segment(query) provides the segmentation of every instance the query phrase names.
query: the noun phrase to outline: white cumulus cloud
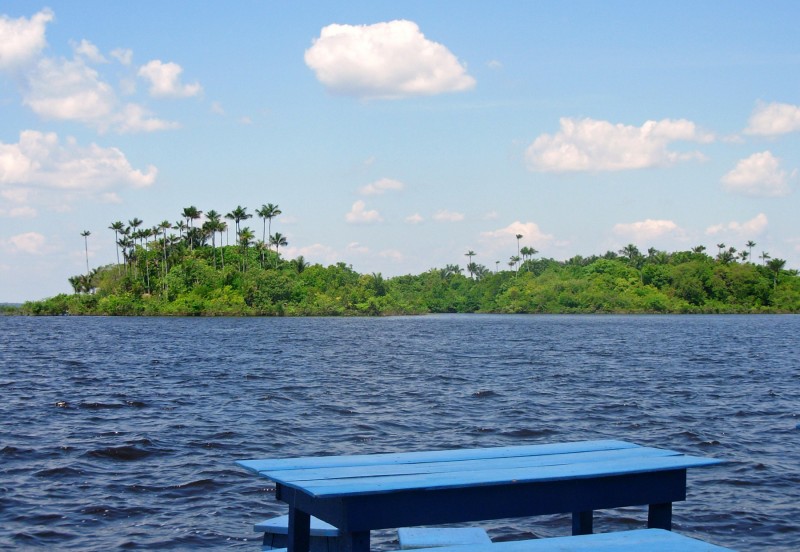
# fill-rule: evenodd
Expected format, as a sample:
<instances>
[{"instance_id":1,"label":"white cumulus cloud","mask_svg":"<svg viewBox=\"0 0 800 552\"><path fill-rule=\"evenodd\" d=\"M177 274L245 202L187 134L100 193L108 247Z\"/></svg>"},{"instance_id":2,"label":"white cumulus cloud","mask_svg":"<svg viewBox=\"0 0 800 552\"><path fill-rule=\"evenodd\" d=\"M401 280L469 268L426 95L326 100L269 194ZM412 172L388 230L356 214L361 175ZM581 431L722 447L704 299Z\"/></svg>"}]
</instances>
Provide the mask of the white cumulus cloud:
<instances>
[{"instance_id":1,"label":"white cumulus cloud","mask_svg":"<svg viewBox=\"0 0 800 552\"><path fill-rule=\"evenodd\" d=\"M796 173L796 169L791 175L780 168L780 160L769 151L764 151L753 155L738 162L735 168L722 177L722 182L726 190L751 196L764 196L773 197L786 195L790 193L789 181Z\"/></svg>"},{"instance_id":2,"label":"white cumulus cloud","mask_svg":"<svg viewBox=\"0 0 800 552\"><path fill-rule=\"evenodd\" d=\"M101 80L97 71L88 66L80 59L71 60L42 58L34 70L28 74L27 88L23 100L36 114L46 119L73 120L105 128L116 104L116 96L111 86Z\"/></svg>"},{"instance_id":3,"label":"white cumulus cloud","mask_svg":"<svg viewBox=\"0 0 800 552\"><path fill-rule=\"evenodd\" d=\"M640 127L590 119L560 118L560 131L553 135L542 134L526 149L526 161L531 170L546 172L589 171L617 171L671 165L681 161L704 158L699 152L685 152L673 151L668 147L675 142L708 142L714 139L711 135L700 131L693 122L686 120L675 120L647 121Z\"/></svg>"},{"instance_id":4,"label":"white cumulus cloud","mask_svg":"<svg viewBox=\"0 0 800 552\"><path fill-rule=\"evenodd\" d=\"M646 242L666 235L680 233L680 229L675 222L668 220L661 220L645 219L647 220L630 223L619 223L614 226L613 231L616 235L624 237L629 240L637 243Z\"/></svg>"},{"instance_id":5,"label":"white cumulus cloud","mask_svg":"<svg viewBox=\"0 0 800 552\"><path fill-rule=\"evenodd\" d=\"M173 62L169 62L165 63L160 60L152 60L139 69L138 75L151 83L149 91L152 96L161 97L175 97L179 98L195 96L202 92L202 88L200 84L196 82L191 84L184 84L180 82L180 77L183 70L181 66Z\"/></svg>"},{"instance_id":6,"label":"white cumulus cloud","mask_svg":"<svg viewBox=\"0 0 800 552\"><path fill-rule=\"evenodd\" d=\"M84 147L79 145L71 138L62 142L55 133L45 133L29 130L20 133L19 143L6 144L0 141L0 186L5 197L27 201L31 190L46 189L67 194L77 194L102 200L119 187L128 186L136 188L151 186L157 175L157 169L150 165L145 172L133 168L123 153L117 148L104 148L95 144Z\"/></svg>"},{"instance_id":7,"label":"white cumulus cloud","mask_svg":"<svg viewBox=\"0 0 800 552\"><path fill-rule=\"evenodd\" d=\"M389 191L400 191L404 189L404 184L401 182L393 179L383 178L366 185L360 189L360 193L364 195L379 195Z\"/></svg>"},{"instance_id":8,"label":"white cumulus cloud","mask_svg":"<svg viewBox=\"0 0 800 552\"><path fill-rule=\"evenodd\" d=\"M405 222L412 224L418 224L424 221L424 219L419 213L415 213L405 218Z\"/></svg>"},{"instance_id":9,"label":"white cumulus cloud","mask_svg":"<svg viewBox=\"0 0 800 552\"><path fill-rule=\"evenodd\" d=\"M798 131L800 131L800 106L775 102L767 104L762 102L759 102L750 117L745 133L753 135L773 136Z\"/></svg>"},{"instance_id":10,"label":"white cumulus cloud","mask_svg":"<svg viewBox=\"0 0 800 552\"><path fill-rule=\"evenodd\" d=\"M0 15L0 69L11 69L35 59L46 45L45 31L47 23L53 20L54 14L50 9L44 9L28 19L23 17L16 19L11 19L4 15Z\"/></svg>"},{"instance_id":11,"label":"white cumulus cloud","mask_svg":"<svg viewBox=\"0 0 800 552\"><path fill-rule=\"evenodd\" d=\"M708 235L713 235L731 233L735 234L739 237L751 238L762 234L766 229L768 225L768 218L764 213L760 213L754 218L744 222L733 221L726 223L719 224L708 227L705 233Z\"/></svg>"},{"instance_id":12,"label":"white cumulus cloud","mask_svg":"<svg viewBox=\"0 0 800 552\"><path fill-rule=\"evenodd\" d=\"M524 236L520 240L522 244L529 244L538 247L544 246L550 243L554 240L554 236L543 232L536 223L515 221L506 227L491 231L481 232L481 237L488 241L502 242L505 245L512 242L516 247L517 241L516 236L520 235Z\"/></svg>"},{"instance_id":13,"label":"white cumulus cloud","mask_svg":"<svg viewBox=\"0 0 800 552\"><path fill-rule=\"evenodd\" d=\"M354 25L332 24L323 28L319 36L305 53L305 62L315 73L318 80L332 93L368 99L391 99L468 90L475 86L475 79L468 74L465 66L444 46L426 38L416 23L404 19L370 25Z\"/></svg>"},{"instance_id":14,"label":"white cumulus cloud","mask_svg":"<svg viewBox=\"0 0 800 552\"><path fill-rule=\"evenodd\" d=\"M382 218L377 210L367 210L364 201L358 199L352 206L350 212L346 213L345 218L348 223L361 223L382 222Z\"/></svg>"}]
</instances>

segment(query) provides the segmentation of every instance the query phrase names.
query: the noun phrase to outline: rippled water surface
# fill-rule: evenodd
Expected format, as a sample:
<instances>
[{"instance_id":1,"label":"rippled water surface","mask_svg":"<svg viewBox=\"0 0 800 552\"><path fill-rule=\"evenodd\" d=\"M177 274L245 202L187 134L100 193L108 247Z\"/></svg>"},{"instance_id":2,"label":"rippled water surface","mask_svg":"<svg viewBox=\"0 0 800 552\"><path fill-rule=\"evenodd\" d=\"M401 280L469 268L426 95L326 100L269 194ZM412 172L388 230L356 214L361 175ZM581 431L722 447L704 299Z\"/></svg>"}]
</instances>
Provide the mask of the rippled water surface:
<instances>
[{"instance_id":1,"label":"rippled water surface","mask_svg":"<svg viewBox=\"0 0 800 552\"><path fill-rule=\"evenodd\" d=\"M40 548L89 550L230 548L259 551L260 536L252 532L253 522L286 511L275 500L271 484L234 466L234 460L254 457L343 454L544 443L590 439L618 439L726 459L727 464L689 471L688 499L674 506L675 530L740 550L800 550L800 316L588 316L473 316L463 315L370 319L262 319L58 318L0 317L0 549ZM569 534L569 515L483 522L494 540ZM596 531L641 527L647 511L635 508L596 513ZM377 533L374 547L392 549L393 532Z\"/></svg>"}]
</instances>

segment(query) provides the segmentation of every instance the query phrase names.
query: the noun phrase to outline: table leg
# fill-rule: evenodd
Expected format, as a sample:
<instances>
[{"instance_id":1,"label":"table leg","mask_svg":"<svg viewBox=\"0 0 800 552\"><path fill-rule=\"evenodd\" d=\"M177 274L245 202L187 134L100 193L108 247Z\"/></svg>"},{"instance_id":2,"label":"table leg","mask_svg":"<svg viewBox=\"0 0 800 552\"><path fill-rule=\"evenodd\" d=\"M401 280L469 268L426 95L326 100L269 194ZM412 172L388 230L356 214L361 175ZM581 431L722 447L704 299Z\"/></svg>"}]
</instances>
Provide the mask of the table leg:
<instances>
[{"instance_id":1,"label":"table leg","mask_svg":"<svg viewBox=\"0 0 800 552\"><path fill-rule=\"evenodd\" d=\"M672 530L672 503L663 503L659 504L650 504L648 512L648 528L656 528L668 530Z\"/></svg>"},{"instance_id":2,"label":"table leg","mask_svg":"<svg viewBox=\"0 0 800 552\"><path fill-rule=\"evenodd\" d=\"M289 507L288 537L288 552L309 552L310 544L310 515L293 507Z\"/></svg>"},{"instance_id":3,"label":"table leg","mask_svg":"<svg viewBox=\"0 0 800 552\"><path fill-rule=\"evenodd\" d=\"M339 552L370 552L370 531L358 531L356 532L346 532L339 537Z\"/></svg>"},{"instance_id":4,"label":"table leg","mask_svg":"<svg viewBox=\"0 0 800 552\"><path fill-rule=\"evenodd\" d=\"M572 535L587 535L593 533L593 511L589 510L590 511L576 512L572 512Z\"/></svg>"}]
</instances>

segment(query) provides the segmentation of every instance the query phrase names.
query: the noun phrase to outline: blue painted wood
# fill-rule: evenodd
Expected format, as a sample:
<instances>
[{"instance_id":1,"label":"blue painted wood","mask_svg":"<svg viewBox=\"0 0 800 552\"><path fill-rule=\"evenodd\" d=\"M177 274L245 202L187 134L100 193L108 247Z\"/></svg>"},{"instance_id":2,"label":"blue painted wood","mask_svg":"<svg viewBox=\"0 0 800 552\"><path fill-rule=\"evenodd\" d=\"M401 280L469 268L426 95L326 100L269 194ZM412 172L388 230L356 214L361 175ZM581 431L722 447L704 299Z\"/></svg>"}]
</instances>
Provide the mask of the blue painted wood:
<instances>
[{"instance_id":1,"label":"blue painted wood","mask_svg":"<svg viewBox=\"0 0 800 552\"><path fill-rule=\"evenodd\" d=\"M559 537L478 545L467 545L438 548L421 549L414 552L583 552L641 552L733 552L733 550L671 532L658 529L644 529L631 531L566 537Z\"/></svg>"},{"instance_id":2,"label":"blue painted wood","mask_svg":"<svg viewBox=\"0 0 800 552\"><path fill-rule=\"evenodd\" d=\"M268 519L253 525L254 532L260 532L271 533L284 535L288 534L288 525L289 515L283 515ZM323 537L334 537L338 536L339 532L337 528L315 517L310 517L310 533L312 537L316 536Z\"/></svg>"},{"instance_id":3,"label":"blue painted wood","mask_svg":"<svg viewBox=\"0 0 800 552\"><path fill-rule=\"evenodd\" d=\"M359 455L307 457L276 459L237 460L236 464L246 469L257 473L263 471L344 466L360 466L462 460L538 455L638 447L638 445L624 441L601 440L537 445L432 451Z\"/></svg>"},{"instance_id":4,"label":"blue painted wood","mask_svg":"<svg viewBox=\"0 0 800 552\"><path fill-rule=\"evenodd\" d=\"M491 544L492 542L485 530L479 527L434 528L422 527L404 527L397 530L400 549L414 549L462 545Z\"/></svg>"},{"instance_id":5,"label":"blue painted wood","mask_svg":"<svg viewBox=\"0 0 800 552\"><path fill-rule=\"evenodd\" d=\"M576 511L572 513L572 535L584 535L593 533L593 511Z\"/></svg>"},{"instance_id":6,"label":"blue painted wood","mask_svg":"<svg viewBox=\"0 0 800 552\"><path fill-rule=\"evenodd\" d=\"M655 503L656 504L686 500L686 470L674 470L610 477L522 483L515 485L501 485L430 490L413 490L329 498L315 497L296 489L276 484L276 498L292 507L301 509L338 527L342 531L472 522L483 520L596 510Z\"/></svg>"},{"instance_id":7,"label":"blue painted wood","mask_svg":"<svg viewBox=\"0 0 800 552\"><path fill-rule=\"evenodd\" d=\"M632 458L684 456L678 452L648 447L631 448L597 451L511 457L490 458L478 460L467 460L374 465L281 470L272 470L261 472L278 475L283 483L293 482L344 479L351 477L365 477L411 475L479 471L585 463Z\"/></svg>"},{"instance_id":8,"label":"blue painted wood","mask_svg":"<svg viewBox=\"0 0 800 552\"><path fill-rule=\"evenodd\" d=\"M421 489L425 490L505 484L513 485L523 482L540 482L558 480L588 478L681 469L717 464L719 460L686 456L627 458L589 463L526 467L498 470L493 470L488 466L486 470L448 473L399 475L395 476L353 477L293 482L283 480L283 472L260 472L263 476L287 486L301 490L312 496L323 497L349 496L393 492L402 490Z\"/></svg>"}]
</instances>

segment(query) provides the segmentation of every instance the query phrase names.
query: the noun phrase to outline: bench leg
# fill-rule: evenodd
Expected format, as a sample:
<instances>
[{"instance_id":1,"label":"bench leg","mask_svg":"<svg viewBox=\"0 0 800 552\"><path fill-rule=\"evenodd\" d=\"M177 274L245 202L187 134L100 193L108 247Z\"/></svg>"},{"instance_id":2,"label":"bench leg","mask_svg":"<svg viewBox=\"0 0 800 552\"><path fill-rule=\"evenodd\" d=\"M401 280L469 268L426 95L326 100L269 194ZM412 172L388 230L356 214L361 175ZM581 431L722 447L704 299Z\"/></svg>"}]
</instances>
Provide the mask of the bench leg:
<instances>
[{"instance_id":1,"label":"bench leg","mask_svg":"<svg viewBox=\"0 0 800 552\"><path fill-rule=\"evenodd\" d=\"M291 506L289 510L288 535L288 550L291 552L309 552L310 544L310 515Z\"/></svg>"},{"instance_id":2,"label":"bench leg","mask_svg":"<svg viewBox=\"0 0 800 552\"><path fill-rule=\"evenodd\" d=\"M663 503L659 504L650 504L648 512L648 528L653 528L671 530L672 528L672 503Z\"/></svg>"},{"instance_id":3,"label":"bench leg","mask_svg":"<svg viewBox=\"0 0 800 552\"><path fill-rule=\"evenodd\" d=\"M356 532L344 532L339 538L339 552L370 552L370 531L358 531Z\"/></svg>"},{"instance_id":4,"label":"bench leg","mask_svg":"<svg viewBox=\"0 0 800 552\"><path fill-rule=\"evenodd\" d=\"M572 512L572 535L587 535L593 533L593 511L576 512Z\"/></svg>"}]
</instances>

